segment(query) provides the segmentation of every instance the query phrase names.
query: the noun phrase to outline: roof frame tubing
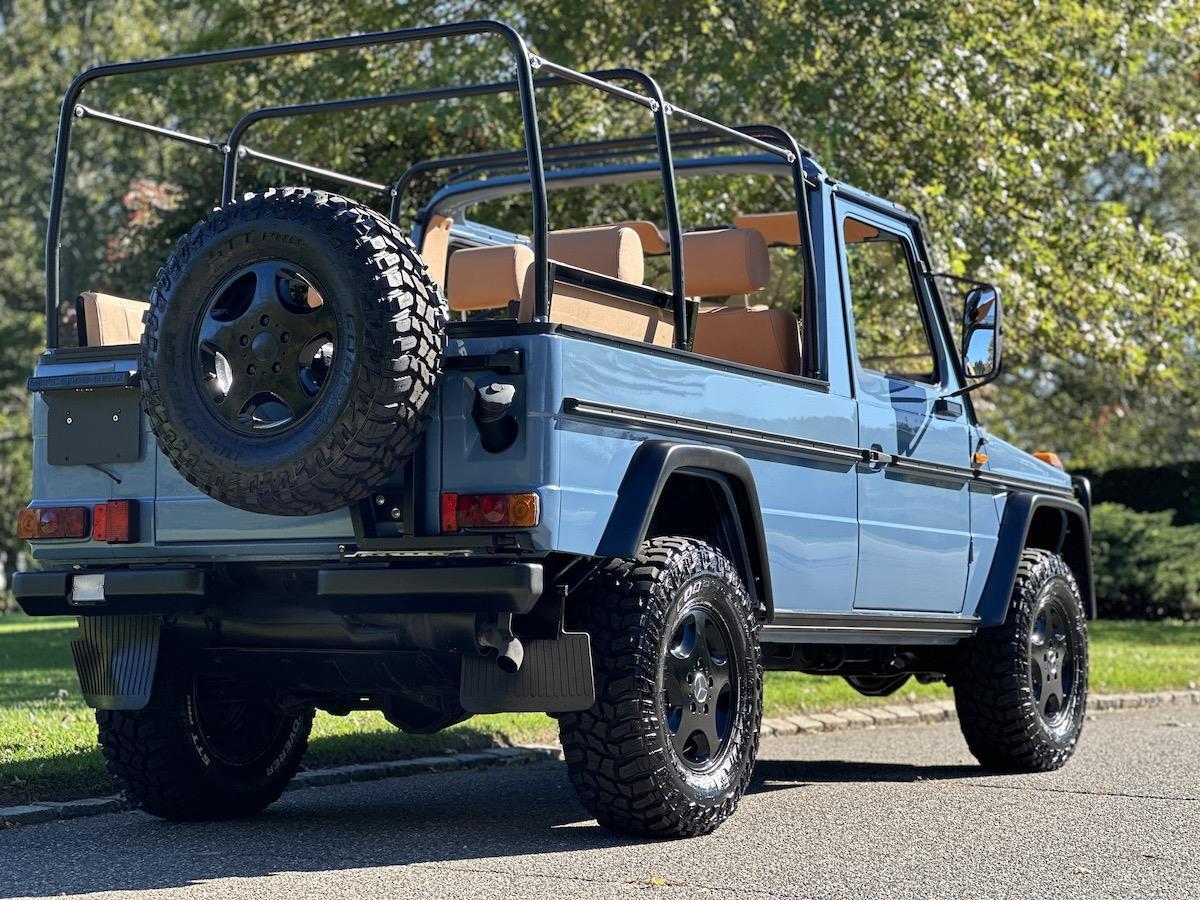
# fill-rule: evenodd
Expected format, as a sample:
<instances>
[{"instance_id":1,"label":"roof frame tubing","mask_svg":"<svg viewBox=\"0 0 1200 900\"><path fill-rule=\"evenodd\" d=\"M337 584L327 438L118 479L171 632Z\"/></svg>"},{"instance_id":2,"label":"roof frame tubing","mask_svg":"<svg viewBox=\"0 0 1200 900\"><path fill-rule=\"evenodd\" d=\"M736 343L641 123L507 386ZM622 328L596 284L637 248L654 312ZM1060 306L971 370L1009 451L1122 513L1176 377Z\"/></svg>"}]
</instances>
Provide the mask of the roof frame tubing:
<instances>
[{"instance_id":1,"label":"roof frame tubing","mask_svg":"<svg viewBox=\"0 0 1200 900\"><path fill-rule=\"evenodd\" d=\"M227 145L223 142L197 136L190 133L142 122L91 108L83 104L75 104L75 117L79 119L91 119L150 134L190 146L205 148L220 154L225 155ZM391 192L388 186L324 168L258 151L243 145L240 149L244 155L295 170L350 185L370 189L385 194Z\"/></svg>"},{"instance_id":2,"label":"roof frame tubing","mask_svg":"<svg viewBox=\"0 0 1200 900\"><path fill-rule=\"evenodd\" d=\"M672 249L680 246L681 233L665 101L657 84L650 76L636 69L620 68L586 74L531 56L530 64L533 69L543 68L554 73L552 77L534 79L533 86L542 88L582 85L613 95L648 109L654 117L655 132L652 138L659 156L666 216ZM519 86L512 81L426 89L410 92L263 108L249 112L236 123L228 139L221 203L230 202L236 189L237 163L247 131L257 122L270 119L404 105L510 92ZM682 254L672 250L672 304L677 346L690 350L692 337L688 328L687 302L683 292ZM540 230L534 218L535 285L545 283L545 291L535 288L534 321L547 321L549 316L549 270L546 254L538 250L539 231L546 242L547 227ZM411 177L413 166L392 189L391 219L397 220L399 194L406 186L405 176ZM612 83L617 80L630 80L642 86L649 96L624 89ZM539 174L544 188L544 168Z\"/></svg>"},{"instance_id":3,"label":"roof frame tubing","mask_svg":"<svg viewBox=\"0 0 1200 900\"><path fill-rule=\"evenodd\" d=\"M514 57L526 149L531 175L535 254L542 262L535 274L535 290L537 297L546 297L548 286L546 282L547 200L533 84L533 58L520 34L508 25L494 20L474 20L465 22L280 44L274 44L96 66L77 75L66 91L60 111L52 179L45 252L46 284L46 348L55 349L58 344L58 308L61 289L61 227L73 120L77 117L76 106L85 88L99 80L119 76L234 63L299 54L397 44L490 33L504 39Z\"/></svg>"},{"instance_id":4,"label":"roof frame tubing","mask_svg":"<svg viewBox=\"0 0 1200 900\"><path fill-rule=\"evenodd\" d=\"M457 156L419 160L403 173L393 186L395 190L391 215L394 221L398 221L400 206L413 180L421 174L442 169L462 169L449 177L447 183L455 183L476 174L488 172L518 164L524 160L523 150L487 151ZM635 154L653 149L656 139L654 133L633 137L547 146L543 147L544 160L558 163L602 159ZM672 134L671 139L672 149L701 149L722 147L732 142L714 138L710 133L697 131ZM702 139L707 142L702 147L692 147Z\"/></svg>"}]
</instances>

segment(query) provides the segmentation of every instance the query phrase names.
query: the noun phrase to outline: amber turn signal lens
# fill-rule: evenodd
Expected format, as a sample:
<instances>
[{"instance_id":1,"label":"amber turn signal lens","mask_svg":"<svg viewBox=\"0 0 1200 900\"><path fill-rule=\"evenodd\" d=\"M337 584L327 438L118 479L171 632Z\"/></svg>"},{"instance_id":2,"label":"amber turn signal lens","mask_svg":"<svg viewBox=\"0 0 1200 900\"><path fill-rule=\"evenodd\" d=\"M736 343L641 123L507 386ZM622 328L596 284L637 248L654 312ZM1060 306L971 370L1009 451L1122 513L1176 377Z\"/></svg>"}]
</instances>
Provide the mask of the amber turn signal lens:
<instances>
[{"instance_id":1,"label":"amber turn signal lens","mask_svg":"<svg viewBox=\"0 0 1200 900\"><path fill-rule=\"evenodd\" d=\"M88 516L89 510L85 507L46 507L25 509L18 514L18 537L27 540L63 538L82 538L88 535Z\"/></svg>"},{"instance_id":2,"label":"amber turn signal lens","mask_svg":"<svg viewBox=\"0 0 1200 900\"><path fill-rule=\"evenodd\" d=\"M533 527L538 524L539 510L537 493L511 494L468 494L444 493L441 498L441 532L452 533L466 528Z\"/></svg>"},{"instance_id":3,"label":"amber turn signal lens","mask_svg":"<svg viewBox=\"0 0 1200 900\"><path fill-rule=\"evenodd\" d=\"M1033 455L1038 459L1060 470L1065 470L1064 466L1057 454L1049 451L1036 451Z\"/></svg>"}]
</instances>

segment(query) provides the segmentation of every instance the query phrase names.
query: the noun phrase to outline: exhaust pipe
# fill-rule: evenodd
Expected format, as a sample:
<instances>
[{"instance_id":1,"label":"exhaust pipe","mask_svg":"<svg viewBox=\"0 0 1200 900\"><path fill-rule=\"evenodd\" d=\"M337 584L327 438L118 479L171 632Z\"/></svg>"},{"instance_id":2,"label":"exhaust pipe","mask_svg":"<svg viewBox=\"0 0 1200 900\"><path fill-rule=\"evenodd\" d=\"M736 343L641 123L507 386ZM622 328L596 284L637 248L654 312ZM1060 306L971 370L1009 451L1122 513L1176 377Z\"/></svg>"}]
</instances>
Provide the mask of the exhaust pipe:
<instances>
[{"instance_id":1,"label":"exhaust pipe","mask_svg":"<svg viewBox=\"0 0 1200 900\"><path fill-rule=\"evenodd\" d=\"M524 659L524 648L522 642L515 635L512 629L512 613L502 613L496 619L480 623L478 631L478 643L481 649L491 648L497 650L497 667L509 674L514 674L519 671Z\"/></svg>"}]
</instances>

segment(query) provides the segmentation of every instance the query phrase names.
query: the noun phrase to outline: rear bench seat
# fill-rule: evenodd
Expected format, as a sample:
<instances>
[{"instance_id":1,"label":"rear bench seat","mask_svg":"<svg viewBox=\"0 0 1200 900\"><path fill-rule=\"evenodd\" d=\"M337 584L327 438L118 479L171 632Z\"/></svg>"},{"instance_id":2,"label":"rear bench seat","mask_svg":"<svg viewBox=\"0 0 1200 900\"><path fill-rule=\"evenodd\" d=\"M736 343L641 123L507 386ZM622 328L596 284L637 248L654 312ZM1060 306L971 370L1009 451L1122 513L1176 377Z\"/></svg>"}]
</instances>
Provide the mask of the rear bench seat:
<instances>
[{"instance_id":1,"label":"rear bench seat","mask_svg":"<svg viewBox=\"0 0 1200 900\"><path fill-rule=\"evenodd\" d=\"M447 297L451 310L466 311L503 308L516 299L518 321L533 321L533 251L521 244L457 250L450 257L447 274ZM553 285L549 321L619 337L671 347L675 335L670 312L599 292L557 282ZM621 226L603 226L550 233L549 252L552 260L634 284L643 284L644 260L640 239L632 228Z\"/></svg>"},{"instance_id":2,"label":"rear bench seat","mask_svg":"<svg viewBox=\"0 0 1200 900\"><path fill-rule=\"evenodd\" d=\"M712 357L789 374L800 372L800 347L796 315L787 310L737 305L700 311L693 351ZM685 293L692 297L728 297L761 292L770 282L770 263L762 233L757 229L736 228L684 234ZM452 311L474 311L504 308L516 303L518 321L532 321L532 251L525 245L512 244L459 250L451 255L447 269L447 298ZM611 335L671 347L674 335L669 311L561 283L554 284L549 320ZM633 226L623 224L556 232L549 235L550 256L555 260L632 283L642 283L644 264L642 239Z\"/></svg>"}]
</instances>

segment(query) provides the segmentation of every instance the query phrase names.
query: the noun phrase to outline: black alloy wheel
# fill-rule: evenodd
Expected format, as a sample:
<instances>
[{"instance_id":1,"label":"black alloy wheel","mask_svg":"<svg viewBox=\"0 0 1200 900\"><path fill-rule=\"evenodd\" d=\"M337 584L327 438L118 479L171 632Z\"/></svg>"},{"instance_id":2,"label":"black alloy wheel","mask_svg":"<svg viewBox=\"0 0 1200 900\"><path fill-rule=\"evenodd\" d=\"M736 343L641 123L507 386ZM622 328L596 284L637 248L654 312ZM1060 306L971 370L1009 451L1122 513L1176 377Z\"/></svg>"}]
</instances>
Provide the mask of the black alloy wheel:
<instances>
[{"instance_id":1,"label":"black alloy wheel","mask_svg":"<svg viewBox=\"0 0 1200 900\"><path fill-rule=\"evenodd\" d=\"M247 195L210 213L184 236L158 275L146 314L139 366L143 407L161 451L185 479L213 498L241 510L274 515L314 515L347 507L393 477L418 447L434 408L448 313L445 300L409 238L389 219L341 196L307 189L286 188Z\"/></svg>"},{"instance_id":2,"label":"black alloy wheel","mask_svg":"<svg viewBox=\"0 0 1200 900\"><path fill-rule=\"evenodd\" d=\"M195 341L194 360L214 416L236 431L250 434L289 427L302 421L316 406L330 370L338 342L338 324L331 307L309 273L286 260L268 260L241 267L220 284L202 310Z\"/></svg>"},{"instance_id":3,"label":"black alloy wheel","mask_svg":"<svg viewBox=\"0 0 1200 900\"><path fill-rule=\"evenodd\" d=\"M584 807L604 826L621 834L682 838L709 833L733 814L750 780L757 754L762 710L763 671L758 636L761 613L733 563L715 547L690 537L660 537L645 541L634 559L610 559L578 590L568 617L591 635L597 699L589 710L560 715L559 726L570 778Z\"/></svg>"},{"instance_id":4,"label":"black alloy wheel","mask_svg":"<svg viewBox=\"0 0 1200 900\"><path fill-rule=\"evenodd\" d=\"M1058 731L1071 721L1073 705L1076 701L1079 653L1076 647L1077 635L1064 605L1064 600L1056 591L1047 591L1040 598L1038 608L1034 610L1029 639L1029 674L1030 686L1039 719L1049 731Z\"/></svg>"},{"instance_id":5,"label":"black alloy wheel","mask_svg":"<svg viewBox=\"0 0 1200 900\"><path fill-rule=\"evenodd\" d=\"M663 684L664 720L671 737L671 744L680 761L692 770L701 771L711 768L728 746L732 730L732 710L744 676L740 659L731 659L730 648L732 641L728 627L719 616L713 616L705 606L698 604L680 614L663 661Z\"/></svg>"},{"instance_id":6,"label":"black alloy wheel","mask_svg":"<svg viewBox=\"0 0 1200 900\"><path fill-rule=\"evenodd\" d=\"M99 740L108 769L131 802L153 815L175 821L214 821L254 815L278 799L300 766L307 744L313 717L312 708L279 708L256 684L194 674L184 665L161 661L149 703L140 710L97 710Z\"/></svg>"}]
</instances>

